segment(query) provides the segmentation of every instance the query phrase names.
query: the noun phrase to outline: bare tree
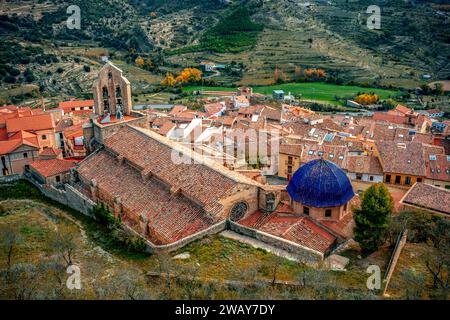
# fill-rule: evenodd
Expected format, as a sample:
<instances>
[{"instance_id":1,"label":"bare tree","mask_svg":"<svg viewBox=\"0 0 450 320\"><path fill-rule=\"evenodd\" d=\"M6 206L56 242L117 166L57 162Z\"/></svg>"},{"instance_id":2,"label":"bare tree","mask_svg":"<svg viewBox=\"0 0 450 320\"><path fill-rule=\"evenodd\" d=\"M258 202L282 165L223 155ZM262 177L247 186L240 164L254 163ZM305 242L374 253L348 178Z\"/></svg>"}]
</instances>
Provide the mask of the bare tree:
<instances>
[{"instance_id":1,"label":"bare tree","mask_svg":"<svg viewBox=\"0 0 450 320\"><path fill-rule=\"evenodd\" d=\"M38 285L39 284L37 280L39 274L35 265L26 263L21 263L14 265L9 269L5 271L7 273L6 280L7 278L6 285L7 289L4 291L7 291L11 298L18 300L29 300L35 298L36 296Z\"/></svg>"},{"instance_id":2,"label":"bare tree","mask_svg":"<svg viewBox=\"0 0 450 320\"><path fill-rule=\"evenodd\" d=\"M22 240L22 238L19 233L15 230L8 226L3 230L1 230L1 236L2 234L1 241L1 245L5 252L7 256L7 261L8 269L12 268L11 267L11 263L14 252L14 251L17 246Z\"/></svg>"},{"instance_id":3,"label":"bare tree","mask_svg":"<svg viewBox=\"0 0 450 320\"><path fill-rule=\"evenodd\" d=\"M58 253L59 257L63 259L67 267L73 264L73 257L77 247L77 243L75 238L73 234L69 232L65 232L59 231L61 232L56 233L54 237L51 240L49 244L49 249L53 252Z\"/></svg>"}]
</instances>

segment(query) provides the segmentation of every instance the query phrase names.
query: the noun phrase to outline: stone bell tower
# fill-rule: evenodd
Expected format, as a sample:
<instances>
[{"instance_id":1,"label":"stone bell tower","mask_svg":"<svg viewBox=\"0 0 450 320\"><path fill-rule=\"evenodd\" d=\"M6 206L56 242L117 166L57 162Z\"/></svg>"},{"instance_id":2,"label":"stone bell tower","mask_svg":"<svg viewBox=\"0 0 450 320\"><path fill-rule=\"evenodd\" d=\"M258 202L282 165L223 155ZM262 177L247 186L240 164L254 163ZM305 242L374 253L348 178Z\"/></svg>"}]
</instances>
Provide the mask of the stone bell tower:
<instances>
[{"instance_id":1,"label":"stone bell tower","mask_svg":"<svg viewBox=\"0 0 450 320\"><path fill-rule=\"evenodd\" d=\"M124 73L110 62L108 62L100 71L97 78L94 82L93 88L95 107L95 114L98 116L108 115L120 118L131 113L132 109L131 94L131 86L129 81L122 75Z\"/></svg>"}]
</instances>

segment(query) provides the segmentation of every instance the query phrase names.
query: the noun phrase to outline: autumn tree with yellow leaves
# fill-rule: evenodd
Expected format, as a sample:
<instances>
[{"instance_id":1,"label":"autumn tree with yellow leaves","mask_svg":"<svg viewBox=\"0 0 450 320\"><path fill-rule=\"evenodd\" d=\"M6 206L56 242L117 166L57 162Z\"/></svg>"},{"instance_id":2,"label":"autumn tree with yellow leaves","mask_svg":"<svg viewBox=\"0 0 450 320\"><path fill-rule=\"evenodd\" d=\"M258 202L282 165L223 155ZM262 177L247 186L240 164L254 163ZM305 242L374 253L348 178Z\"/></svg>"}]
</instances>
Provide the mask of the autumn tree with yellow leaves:
<instances>
[{"instance_id":1,"label":"autumn tree with yellow leaves","mask_svg":"<svg viewBox=\"0 0 450 320\"><path fill-rule=\"evenodd\" d=\"M173 87L176 85L176 80L174 76L170 73L168 72L165 77L161 82L161 84L162 86Z\"/></svg>"},{"instance_id":2,"label":"autumn tree with yellow leaves","mask_svg":"<svg viewBox=\"0 0 450 320\"><path fill-rule=\"evenodd\" d=\"M199 69L193 68L185 68L184 70L180 72L176 78L176 82L179 83L189 83L196 82L200 81L202 77L202 73Z\"/></svg>"},{"instance_id":3,"label":"autumn tree with yellow leaves","mask_svg":"<svg viewBox=\"0 0 450 320\"><path fill-rule=\"evenodd\" d=\"M378 95L374 94L364 93L363 94L359 94L355 99L356 102L363 105L368 105L376 103L379 99Z\"/></svg>"},{"instance_id":4,"label":"autumn tree with yellow leaves","mask_svg":"<svg viewBox=\"0 0 450 320\"><path fill-rule=\"evenodd\" d=\"M145 63L144 59L143 58L139 56L139 58L138 56L135 60L135 64L139 67L143 67Z\"/></svg>"}]
</instances>

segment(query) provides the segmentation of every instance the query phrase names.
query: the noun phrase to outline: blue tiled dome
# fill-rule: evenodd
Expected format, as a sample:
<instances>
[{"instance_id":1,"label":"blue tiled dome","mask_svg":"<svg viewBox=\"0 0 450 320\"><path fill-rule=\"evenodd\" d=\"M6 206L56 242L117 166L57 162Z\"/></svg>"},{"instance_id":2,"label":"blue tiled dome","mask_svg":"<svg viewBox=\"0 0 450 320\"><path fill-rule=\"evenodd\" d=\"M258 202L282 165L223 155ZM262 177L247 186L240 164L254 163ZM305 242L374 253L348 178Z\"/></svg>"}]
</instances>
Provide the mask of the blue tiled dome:
<instances>
[{"instance_id":1,"label":"blue tiled dome","mask_svg":"<svg viewBox=\"0 0 450 320\"><path fill-rule=\"evenodd\" d=\"M322 208L325 207L334 207L343 205L353 198L354 192L349 179L343 171L335 164L329 161L322 159L318 159L309 162L303 165L296 171L287 187L287 191L292 199L307 206Z\"/></svg>"}]
</instances>

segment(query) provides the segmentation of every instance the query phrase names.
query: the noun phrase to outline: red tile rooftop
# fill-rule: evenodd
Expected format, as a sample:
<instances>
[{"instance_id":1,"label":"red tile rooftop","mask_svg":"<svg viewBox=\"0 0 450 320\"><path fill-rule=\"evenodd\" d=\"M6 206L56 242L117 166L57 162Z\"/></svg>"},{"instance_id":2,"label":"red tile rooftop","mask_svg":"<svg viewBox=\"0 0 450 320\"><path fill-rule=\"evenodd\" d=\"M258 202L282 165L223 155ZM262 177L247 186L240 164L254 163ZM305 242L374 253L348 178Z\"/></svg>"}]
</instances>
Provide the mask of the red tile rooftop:
<instances>
[{"instance_id":1,"label":"red tile rooftop","mask_svg":"<svg viewBox=\"0 0 450 320\"><path fill-rule=\"evenodd\" d=\"M438 187L423 183L415 183L413 186L405 195L401 200L400 203L412 206L416 208L421 209L429 210L433 212L442 213L449 215L450 213L450 190Z\"/></svg>"},{"instance_id":2,"label":"red tile rooftop","mask_svg":"<svg viewBox=\"0 0 450 320\"><path fill-rule=\"evenodd\" d=\"M111 198L120 197L124 212L124 222L132 228L136 228L141 215L145 216L148 222L148 233L147 238L153 243L158 245L171 243L207 228L216 222L199 206L182 195L173 194L170 189L153 177L144 182L140 172L125 163L120 165L114 156L105 151L101 151L93 157L87 158L80 164L78 171L83 180L91 181L95 179L98 184L99 191Z\"/></svg>"},{"instance_id":3,"label":"red tile rooftop","mask_svg":"<svg viewBox=\"0 0 450 320\"><path fill-rule=\"evenodd\" d=\"M59 108L64 110L66 112L71 112L72 110L71 111L72 108L87 107L93 107L94 105L94 100L83 100L81 101L68 101L60 102L59 104ZM90 110L91 112L93 111L91 110Z\"/></svg>"},{"instance_id":4,"label":"red tile rooftop","mask_svg":"<svg viewBox=\"0 0 450 320\"><path fill-rule=\"evenodd\" d=\"M75 163L69 161L56 159L49 160L42 160L31 163L30 167L37 171L40 174L45 177L49 177L69 171L71 168L75 167Z\"/></svg>"},{"instance_id":5,"label":"red tile rooftop","mask_svg":"<svg viewBox=\"0 0 450 320\"><path fill-rule=\"evenodd\" d=\"M289 214L275 213L263 213L258 211L237 223L293 242L308 248L315 250L324 254L328 252L337 240L337 238L325 229L317 224L310 218L306 216L301 216Z\"/></svg>"},{"instance_id":6,"label":"red tile rooftop","mask_svg":"<svg viewBox=\"0 0 450 320\"><path fill-rule=\"evenodd\" d=\"M50 114L39 114L41 115L36 115L20 117L9 119L6 120L6 126L8 133L15 132L22 130L29 131L45 130L54 128L53 120Z\"/></svg>"}]
</instances>

